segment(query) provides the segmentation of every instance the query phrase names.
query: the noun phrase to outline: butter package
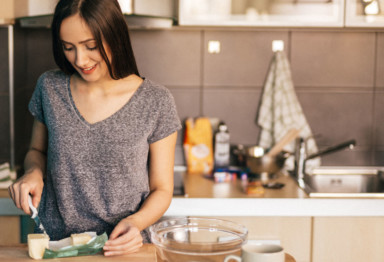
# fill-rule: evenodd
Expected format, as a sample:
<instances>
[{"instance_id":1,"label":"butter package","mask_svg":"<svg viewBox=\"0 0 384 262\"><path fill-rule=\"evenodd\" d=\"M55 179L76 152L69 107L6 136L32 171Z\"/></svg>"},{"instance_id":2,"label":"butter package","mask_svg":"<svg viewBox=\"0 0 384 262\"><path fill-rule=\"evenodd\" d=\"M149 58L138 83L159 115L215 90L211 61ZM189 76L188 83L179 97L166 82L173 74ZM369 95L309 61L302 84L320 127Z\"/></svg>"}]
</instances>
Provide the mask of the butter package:
<instances>
[{"instance_id":1,"label":"butter package","mask_svg":"<svg viewBox=\"0 0 384 262\"><path fill-rule=\"evenodd\" d=\"M188 173L195 174L211 174L214 165L213 154L213 135L211 123L209 118L201 117L194 120L193 118L188 118L185 122L184 147L184 153L187 165Z\"/></svg>"},{"instance_id":2,"label":"butter package","mask_svg":"<svg viewBox=\"0 0 384 262\"><path fill-rule=\"evenodd\" d=\"M79 234L72 234L71 237L66 238L56 241L49 241L49 236L45 234L28 234L28 252L30 257L34 259L46 259L50 258L71 257L80 256L93 255L102 251L104 245L108 238L106 233L97 236L96 232L86 232Z\"/></svg>"},{"instance_id":3,"label":"butter package","mask_svg":"<svg viewBox=\"0 0 384 262\"><path fill-rule=\"evenodd\" d=\"M34 259L42 259L44 255L45 250L49 248L49 236L45 234L28 234L28 252L30 257Z\"/></svg>"}]
</instances>

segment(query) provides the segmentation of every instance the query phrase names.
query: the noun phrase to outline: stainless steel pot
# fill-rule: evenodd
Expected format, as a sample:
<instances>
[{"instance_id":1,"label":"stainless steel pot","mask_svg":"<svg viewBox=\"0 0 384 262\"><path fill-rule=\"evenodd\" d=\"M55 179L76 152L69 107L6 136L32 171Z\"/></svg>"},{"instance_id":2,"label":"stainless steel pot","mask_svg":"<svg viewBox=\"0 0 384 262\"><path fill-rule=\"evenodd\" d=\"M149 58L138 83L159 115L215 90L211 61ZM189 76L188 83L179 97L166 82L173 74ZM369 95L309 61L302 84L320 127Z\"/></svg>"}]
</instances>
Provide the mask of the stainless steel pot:
<instances>
[{"instance_id":1,"label":"stainless steel pot","mask_svg":"<svg viewBox=\"0 0 384 262\"><path fill-rule=\"evenodd\" d=\"M256 174L260 174L267 173L268 175L272 175L278 173L284 166L285 160L292 154L283 151L275 155L266 154L264 149L259 146L253 146L246 148L245 153L246 165L250 172Z\"/></svg>"},{"instance_id":2,"label":"stainless steel pot","mask_svg":"<svg viewBox=\"0 0 384 262\"><path fill-rule=\"evenodd\" d=\"M249 169L250 173L257 174L261 174L266 173L270 176L272 176L280 171L284 166L285 160L292 154L287 152L282 151L277 154L268 154L264 148L259 146L251 146L245 147L242 145L238 145L236 149L233 152L236 156L237 163L241 166Z\"/></svg>"},{"instance_id":3,"label":"stainless steel pot","mask_svg":"<svg viewBox=\"0 0 384 262\"><path fill-rule=\"evenodd\" d=\"M299 135L300 131L299 129L292 128L266 153L262 147L258 146L251 146L246 149L246 164L252 173L259 174L267 173L268 175L272 175L278 173L284 166L285 161L291 154L284 151L283 152L283 148L292 141Z\"/></svg>"}]
</instances>

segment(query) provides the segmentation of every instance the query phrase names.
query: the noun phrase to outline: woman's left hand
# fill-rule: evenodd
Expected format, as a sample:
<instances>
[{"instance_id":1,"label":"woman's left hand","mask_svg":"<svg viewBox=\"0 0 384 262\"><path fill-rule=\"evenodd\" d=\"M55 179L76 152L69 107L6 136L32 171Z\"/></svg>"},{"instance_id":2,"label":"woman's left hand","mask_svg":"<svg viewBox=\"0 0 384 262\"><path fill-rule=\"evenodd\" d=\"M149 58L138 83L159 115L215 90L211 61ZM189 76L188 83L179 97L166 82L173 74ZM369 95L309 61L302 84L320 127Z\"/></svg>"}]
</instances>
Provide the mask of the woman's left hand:
<instances>
[{"instance_id":1,"label":"woman's left hand","mask_svg":"<svg viewBox=\"0 0 384 262\"><path fill-rule=\"evenodd\" d=\"M125 254L137 252L143 244L143 239L141 235L138 227L137 227L127 219L122 219L116 226L110 235L109 240L105 243L104 250L104 256L110 256L123 255Z\"/></svg>"}]
</instances>

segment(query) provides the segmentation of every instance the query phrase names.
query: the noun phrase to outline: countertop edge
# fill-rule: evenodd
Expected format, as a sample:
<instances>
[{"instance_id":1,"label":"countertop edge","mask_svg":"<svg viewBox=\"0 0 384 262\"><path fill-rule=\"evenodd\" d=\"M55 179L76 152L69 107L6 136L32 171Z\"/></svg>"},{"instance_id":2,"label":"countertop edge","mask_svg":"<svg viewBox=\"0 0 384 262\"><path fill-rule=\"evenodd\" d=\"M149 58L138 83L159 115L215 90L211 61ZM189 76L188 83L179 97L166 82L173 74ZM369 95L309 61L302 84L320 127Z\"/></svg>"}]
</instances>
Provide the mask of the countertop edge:
<instances>
[{"instance_id":1,"label":"countertop edge","mask_svg":"<svg viewBox=\"0 0 384 262\"><path fill-rule=\"evenodd\" d=\"M324 199L302 198L196 198L174 197L169 208L163 216L293 216L298 217L303 216L308 217L325 216L329 217L334 216L340 217L343 216L372 217L374 216L379 217L384 216L384 209L380 207L384 206L384 199ZM0 215L10 216L25 215L23 212L15 207L13 201L9 198L0 198Z\"/></svg>"},{"instance_id":2,"label":"countertop edge","mask_svg":"<svg viewBox=\"0 0 384 262\"><path fill-rule=\"evenodd\" d=\"M384 216L384 209L380 208L384 205L384 199L307 199L285 198L263 199L251 198L173 198L170 207L163 216L292 216L299 217L336 216L334 217L351 216L363 217L371 216Z\"/></svg>"}]
</instances>

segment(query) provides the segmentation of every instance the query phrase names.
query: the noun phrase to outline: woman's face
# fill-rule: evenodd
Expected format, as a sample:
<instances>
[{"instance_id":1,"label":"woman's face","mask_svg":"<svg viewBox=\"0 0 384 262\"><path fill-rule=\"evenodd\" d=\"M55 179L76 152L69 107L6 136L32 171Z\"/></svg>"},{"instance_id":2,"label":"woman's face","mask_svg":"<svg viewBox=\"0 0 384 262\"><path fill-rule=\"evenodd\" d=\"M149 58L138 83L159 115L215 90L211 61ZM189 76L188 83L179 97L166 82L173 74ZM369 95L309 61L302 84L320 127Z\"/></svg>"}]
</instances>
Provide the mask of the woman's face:
<instances>
[{"instance_id":1,"label":"woman's face","mask_svg":"<svg viewBox=\"0 0 384 262\"><path fill-rule=\"evenodd\" d=\"M84 80L90 82L96 82L108 79L111 79L106 62L104 60L101 55L95 39L90 29L83 19L77 14L63 20L60 30L60 36L63 46L64 53L67 59ZM110 53L108 48L104 45L109 61L110 59Z\"/></svg>"}]
</instances>

